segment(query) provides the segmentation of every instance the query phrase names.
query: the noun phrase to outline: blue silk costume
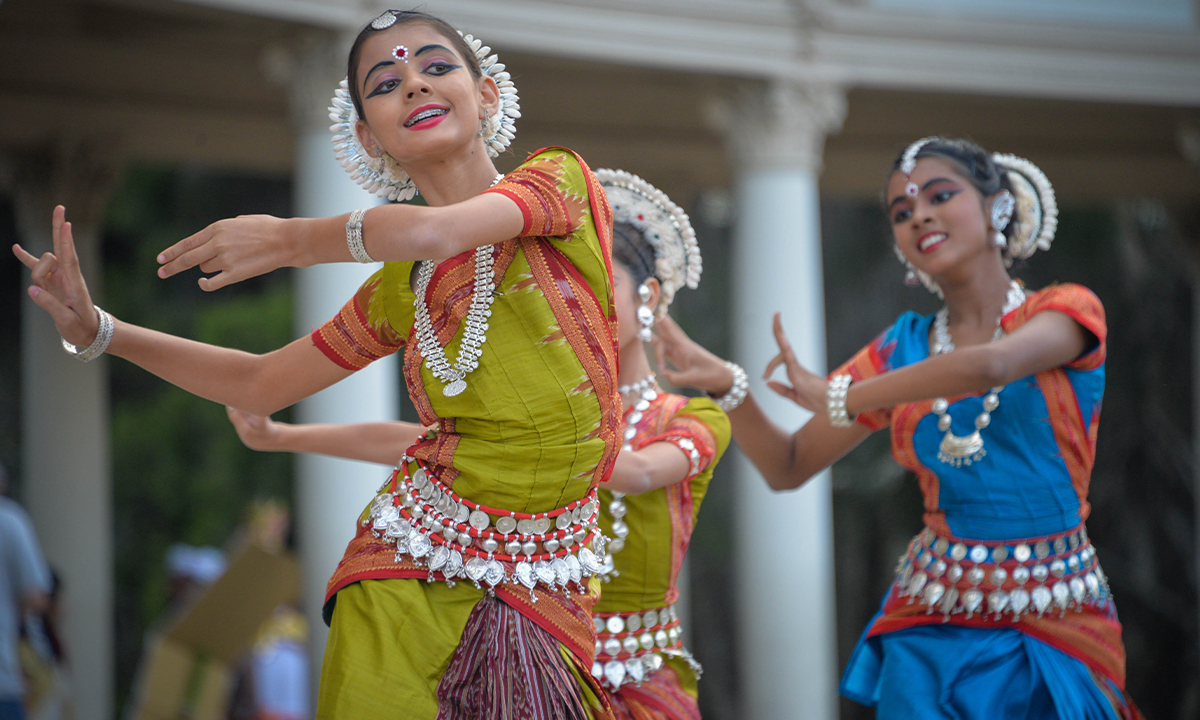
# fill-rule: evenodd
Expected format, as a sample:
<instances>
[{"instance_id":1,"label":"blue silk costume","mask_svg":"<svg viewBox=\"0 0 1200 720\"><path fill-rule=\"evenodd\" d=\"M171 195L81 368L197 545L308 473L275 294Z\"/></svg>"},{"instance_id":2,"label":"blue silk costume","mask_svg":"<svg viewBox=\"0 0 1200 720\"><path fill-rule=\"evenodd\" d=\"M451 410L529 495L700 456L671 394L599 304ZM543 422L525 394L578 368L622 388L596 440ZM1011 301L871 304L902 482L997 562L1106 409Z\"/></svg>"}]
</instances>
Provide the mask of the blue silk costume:
<instances>
[{"instance_id":1,"label":"blue silk costume","mask_svg":"<svg viewBox=\"0 0 1200 720\"><path fill-rule=\"evenodd\" d=\"M925 500L925 530L914 539L889 593L855 649L841 682L842 695L877 709L877 718L1057 718L1087 720L1141 717L1124 693L1124 652L1115 607L1083 524L1090 509L1086 499L1103 390L1106 331L1103 307L1092 293L1079 285L1060 285L1029 293L1024 303L1001 319L1010 334L1039 312L1056 311L1068 315L1094 336L1095 346L1071 363L1014 381L998 392L999 404L981 432L985 452L957 466L938 459L943 437L931 400L863 413L856 420L874 430L890 426L894 458L917 475ZM929 358L929 331L934 318L909 312L837 371L861 380ZM985 394L950 399L951 432L960 437L974 432Z\"/></svg>"}]
</instances>

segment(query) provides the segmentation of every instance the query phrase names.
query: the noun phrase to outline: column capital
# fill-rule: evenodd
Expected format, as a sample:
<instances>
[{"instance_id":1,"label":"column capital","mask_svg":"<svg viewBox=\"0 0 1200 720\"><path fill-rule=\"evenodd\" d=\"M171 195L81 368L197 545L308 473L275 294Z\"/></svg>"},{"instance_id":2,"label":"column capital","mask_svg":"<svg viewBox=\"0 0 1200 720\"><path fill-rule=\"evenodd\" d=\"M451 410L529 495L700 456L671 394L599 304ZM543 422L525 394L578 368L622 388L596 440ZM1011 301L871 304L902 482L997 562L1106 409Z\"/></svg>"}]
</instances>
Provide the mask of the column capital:
<instances>
[{"instance_id":1,"label":"column capital","mask_svg":"<svg viewBox=\"0 0 1200 720\"><path fill-rule=\"evenodd\" d=\"M716 101L709 108L710 124L725 133L735 165L742 168L758 170L799 167L819 173L822 167L823 147L826 134L840 130L846 111L846 98L844 89L837 85L776 79L763 86L745 88L736 95L736 99Z\"/></svg>"},{"instance_id":2,"label":"column capital","mask_svg":"<svg viewBox=\"0 0 1200 720\"><path fill-rule=\"evenodd\" d=\"M299 35L286 42L273 45L267 48L263 55L263 68L267 77L288 89L294 127L301 131L327 128L330 124L328 109L335 90L346 75L347 54L354 38L354 33L313 30Z\"/></svg>"}]
</instances>

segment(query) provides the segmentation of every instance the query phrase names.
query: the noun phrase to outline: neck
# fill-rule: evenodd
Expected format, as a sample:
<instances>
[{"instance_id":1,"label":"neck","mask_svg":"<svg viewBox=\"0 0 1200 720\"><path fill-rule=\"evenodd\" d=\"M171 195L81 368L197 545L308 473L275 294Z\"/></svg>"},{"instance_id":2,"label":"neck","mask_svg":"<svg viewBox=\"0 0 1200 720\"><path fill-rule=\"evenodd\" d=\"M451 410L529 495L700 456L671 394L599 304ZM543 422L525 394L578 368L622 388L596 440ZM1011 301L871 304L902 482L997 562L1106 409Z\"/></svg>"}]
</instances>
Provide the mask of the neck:
<instances>
[{"instance_id":1,"label":"neck","mask_svg":"<svg viewBox=\"0 0 1200 720\"><path fill-rule=\"evenodd\" d=\"M629 385L637 382L649 376L653 372L642 343L635 339L620 348L620 371L617 384L624 385ZM623 398L622 399L626 407L635 402L637 398Z\"/></svg>"},{"instance_id":2,"label":"neck","mask_svg":"<svg viewBox=\"0 0 1200 720\"><path fill-rule=\"evenodd\" d=\"M938 278L949 313L949 324L971 328L993 328L1005 303L1011 280L997 252L969 272L951 274Z\"/></svg>"},{"instance_id":3,"label":"neck","mask_svg":"<svg viewBox=\"0 0 1200 720\"><path fill-rule=\"evenodd\" d=\"M444 206L465 201L480 194L489 188L498 172L480 140L473 143L465 150L451 156L421 160L404 166L429 206Z\"/></svg>"}]
</instances>

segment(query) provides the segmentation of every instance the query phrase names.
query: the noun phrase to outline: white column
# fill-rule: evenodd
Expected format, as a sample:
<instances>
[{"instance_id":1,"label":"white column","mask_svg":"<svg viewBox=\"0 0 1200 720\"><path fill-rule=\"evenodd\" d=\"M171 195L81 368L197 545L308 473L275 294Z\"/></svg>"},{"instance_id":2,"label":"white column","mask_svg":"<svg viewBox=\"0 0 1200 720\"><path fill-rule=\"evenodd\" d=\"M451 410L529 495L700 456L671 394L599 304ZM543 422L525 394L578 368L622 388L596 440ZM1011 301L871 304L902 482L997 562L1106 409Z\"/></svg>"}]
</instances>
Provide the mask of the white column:
<instances>
[{"instance_id":1,"label":"white column","mask_svg":"<svg viewBox=\"0 0 1200 720\"><path fill-rule=\"evenodd\" d=\"M800 362L817 373L825 370L824 317L818 181L825 133L840 126L845 110L844 94L837 88L778 83L739 99L736 112L725 115L736 168L737 219L733 260L733 346L737 361L746 367L752 388L768 415L784 427L797 428L810 417L806 411L772 393L758 377L777 350L771 330L772 313L779 310ZM737 589L743 717L762 720L802 717L813 720L837 717L837 681L830 473L823 472L797 491L773 493L753 466L739 453L737 460Z\"/></svg>"},{"instance_id":2,"label":"white column","mask_svg":"<svg viewBox=\"0 0 1200 720\"><path fill-rule=\"evenodd\" d=\"M310 455L298 457L296 480L296 526L302 572L304 610L310 626L310 647L316 672L319 668L328 632L320 616L327 582L354 533L356 519L389 472L382 466ZM335 159L326 108L342 75L349 41L308 42L294 55L297 73L290 78L296 130L295 215L308 218L340 214L380 202L357 186ZM347 423L398 419L399 368L395 356L378 362L299 404L297 422ZM342 263L296 270L294 317L296 332L304 336L336 314L377 266Z\"/></svg>"},{"instance_id":3,"label":"white column","mask_svg":"<svg viewBox=\"0 0 1200 720\"><path fill-rule=\"evenodd\" d=\"M21 306L23 498L47 559L62 581L62 633L71 660L74 701L89 719L105 720L113 714L113 585L109 411L107 356L84 365L64 353L52 320L25 295ZM21 242L34 256L52 250L51 211L56 202L66 206L80 260L94 300L103 304L99 234L104 204L112 184L115 156L91 152L110 143L82 142L43 157L19 163L13 188Z\"/></svg>"}]
</instances>

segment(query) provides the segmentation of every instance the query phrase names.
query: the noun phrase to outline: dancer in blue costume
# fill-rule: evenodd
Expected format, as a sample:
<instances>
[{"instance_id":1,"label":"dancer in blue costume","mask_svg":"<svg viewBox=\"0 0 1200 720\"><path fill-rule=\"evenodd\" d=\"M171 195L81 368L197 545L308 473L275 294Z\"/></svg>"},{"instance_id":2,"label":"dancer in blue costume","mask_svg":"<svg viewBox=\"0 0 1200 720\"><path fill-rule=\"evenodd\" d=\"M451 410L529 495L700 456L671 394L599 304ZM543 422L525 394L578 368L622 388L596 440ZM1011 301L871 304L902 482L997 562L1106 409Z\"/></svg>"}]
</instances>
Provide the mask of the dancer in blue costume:
<instances>
[{"instance_id":1,"label":"dancer in blue costume","mask_svg":"<svg viewBox=\"0 0 1200 720\"><path fill-rule=\"evenodd\" d=\"M1052 188L1041 171L1023 158L988 154L971 142L928 137L911 145L895 163L885 198L897 249L913 283L919 280L946 300L945 308L930 317L908 313L826 379L806 371L796 360L776 315L775 332L781 353L767 366L766 377L783 364L790 384L769 381L770 388L817 414L794 434L775 425L751 396L729 415L736 440L774 489L793 489L843 456L874 431L889 427L895 460L917 475L925 500L925 529L912 540L880 610L865 631L842 678L841 694L877 709L877 718L1039 718L1104 719L1141 717L1124 692L1125 655L1115 608L1084 525L1104 378L1106 328L1102 304L1088 289L1067 283L1032 292L1009 278L1006 267L1050 246L1058 221ZM673 325L661 323L660 364L668 381L723 394L733 381L722 361L688 339Z\"/></svg>"}]
</instances>

